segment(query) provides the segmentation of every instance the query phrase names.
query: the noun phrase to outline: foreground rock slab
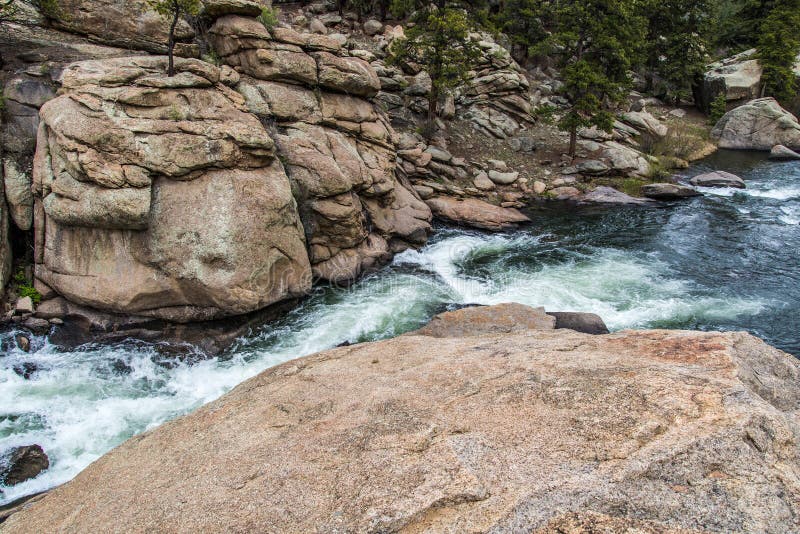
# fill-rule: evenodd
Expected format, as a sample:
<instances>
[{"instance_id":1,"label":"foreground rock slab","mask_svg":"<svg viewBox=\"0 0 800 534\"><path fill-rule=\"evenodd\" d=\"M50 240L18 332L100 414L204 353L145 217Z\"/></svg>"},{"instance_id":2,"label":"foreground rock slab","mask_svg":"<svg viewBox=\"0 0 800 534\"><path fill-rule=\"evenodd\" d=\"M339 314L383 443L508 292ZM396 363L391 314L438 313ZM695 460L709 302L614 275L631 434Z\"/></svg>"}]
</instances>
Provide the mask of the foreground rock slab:
<instances>
[{"instance_id":1,"label":"foreground rock slab","mask_svg":"<svg viewBox=\"0 0 800 534\"><path fill-rule=\"evenodd\" d=\"M598 337L566 331L530 330L516 333L441 339L416 335L336 349L274 367L198 411L132 439L96 462L73 480L6 520L3 533L58 531L250 531L268 528L277 532L533 532L635 531L792 532L800 515L800 367L797 360L746 334L663 331L624 332Z\"/></svg>"}]
</instances>

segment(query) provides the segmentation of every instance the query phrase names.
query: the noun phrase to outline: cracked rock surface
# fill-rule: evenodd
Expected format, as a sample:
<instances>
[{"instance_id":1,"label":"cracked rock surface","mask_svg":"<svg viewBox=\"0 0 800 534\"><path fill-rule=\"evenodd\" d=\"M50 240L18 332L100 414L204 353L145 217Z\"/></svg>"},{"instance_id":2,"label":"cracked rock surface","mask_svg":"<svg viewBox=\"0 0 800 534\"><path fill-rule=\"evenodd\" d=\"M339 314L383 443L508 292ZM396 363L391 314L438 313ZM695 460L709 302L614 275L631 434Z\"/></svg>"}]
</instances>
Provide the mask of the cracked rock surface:
<instances>
[{"instance_id":1,"label":"cracked rock surface","mask_svg":"<svg viewBox=\"0 0 800 534\"><path fill-rule=\"evenodd\" d=\"M200 410L128 441L4 524L4 533L43 531L103 531L111 525L122 531L250 531L266 525L279 532L562 532L590 526L641 532L788 532L797 530L800 497L798 361L747 334L670 331L629 331L601 336L517 327L509 332L438 338L414 335L331 350L270 369ZM531 309L533 328L542 313Z\"/></svg>"}]
</instances>

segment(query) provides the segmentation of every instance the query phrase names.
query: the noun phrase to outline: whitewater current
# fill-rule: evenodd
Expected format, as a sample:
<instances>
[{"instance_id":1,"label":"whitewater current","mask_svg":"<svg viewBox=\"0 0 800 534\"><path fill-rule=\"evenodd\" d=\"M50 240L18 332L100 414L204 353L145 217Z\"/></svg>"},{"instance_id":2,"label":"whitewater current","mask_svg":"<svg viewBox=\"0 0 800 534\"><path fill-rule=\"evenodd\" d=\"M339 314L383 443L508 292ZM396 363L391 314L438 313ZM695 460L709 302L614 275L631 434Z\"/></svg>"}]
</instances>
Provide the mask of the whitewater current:
<instances>
[{"instance_id":1,"label":"whitewater current","mask_svg":"<svg viewBox=\"0 0 800 534\"><path fill-rule=\"evenodd\" d=\"M0 504L61 484L120 442L217 398L241 382L276 364L339 345L389 338L419 327L440 311L466 304L491 304L514 301L555 311L584 311L598 313L612 330L631 328L675 328L749 331L796 355L800 355L800 262L796 256L800 242L800 163L772 163L752 154L723 152L696 167L685 177L712 169L731 170L747 180L748 190L707 189L703 198L659 208L543 208L531 211L532 225L518 231L494 235L459 229L440 228L427 247L398 255L390 266L348 288L319 288L288 316L253 331L220 357L177 360L157 344L129 341L112 345L87 345L71 351L58 350L43 337L35 337L30 354L17 349L13 330L0 334L0 452L37 442L49 454L51 468L35 479L0 491ZM33 373L26 379L21 371L27 366Z\"/></svg>"}]
</instances>

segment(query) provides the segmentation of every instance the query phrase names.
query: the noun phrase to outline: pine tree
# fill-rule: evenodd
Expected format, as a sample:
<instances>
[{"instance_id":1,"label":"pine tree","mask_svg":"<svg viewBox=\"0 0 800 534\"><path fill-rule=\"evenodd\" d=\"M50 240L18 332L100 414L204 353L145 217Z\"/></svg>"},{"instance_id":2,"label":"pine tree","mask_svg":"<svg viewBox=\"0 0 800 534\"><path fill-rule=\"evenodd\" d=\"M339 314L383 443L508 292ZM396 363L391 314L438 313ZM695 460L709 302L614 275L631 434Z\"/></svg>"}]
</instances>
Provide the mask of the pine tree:
<instances>
[{"instance_id":1,"label":"pine tree","mask_svg":"<svg viewBox=\"0 0 800 534\"><path fill-rule=\"evenodd\" d=\"M508 35L516 49L521 52L522 57L527 58L531 50L547 37L546 25L549 19L550 3L539 0L505 0L499 7L495 20L499 29Z\"/></svg>"},{"instance_id":2,"label":"pine tree","mask_svg":"<svg viewBox=\"0 0 800 534\"><path fill-rule=\"evenodd\" d=\"M676 102L690 94L692 84L703 71L707 62L708 37L712 20L712 0L647 0L640 4L640 12L647 20L648 27L645 41L646 75L648 90L653 91L668 100Z\"/></svg>"},{"instance_id":3,"label":"pine tree","mask_svg":"<svg viewBox=\"0 0 800 534\"><path fill-rule=\"evenodd\" d=\"M415 16L415 25L407 31L405 38L396 40L391 47L390 63L396 64L413 63L419 65L427 71L432 81L432 88L428 96L428 118L431 122L436 116L439 97L446 91L460 86L468 81L469 73L480 56L480 49L470 36L472 25L465 11L461 9L448 7L441 10L433 6Z\"/></svg>"},{"instance_id":4,"label":"pine tree","mask_svg":"<svg viewBox=\"0 0 800 534\"><path fill-rule=\"evenodd\" d=\"M164 18L170 21L168 44L168 77L174 76L174 61L175 31L181 15L197 15L201 7L201 0L147 0L148 5L155 11Z\"/></svg>"},{"instance_id":5,"label":"pine tree","mask_svg":"<svg viewBox=\"0 0 800 534\"><path fill-rule=\"evenodd\" d=\"M581 127L595 126L606 131L611 131L614 118L611 107L623 100L631 84L629 71L636 62L644 39L646 21L635 12L636 0L566 0L554 5L552 16L552 34L536 49L540 52L558 58L565 83L559 92L569 103L568 109L559 122L559 127L570 133L569 155L574 157L577 146L577 132Z\"/></svg>"},{"instance_id":6,"label":"pine tree","mask_svg":"<svg viewBox=\"0 0 800 534\"><path fill-rule=\"evenodd\" d=\"M772 96L783 102L788 102L797 97L799 85L797 76L793 70L797 56L800 52L800 0L777 0L772 10L767 17L761 27L758 51L760 62L763 68L762 83L762 94Z\"/></svg>"}]
</instances>

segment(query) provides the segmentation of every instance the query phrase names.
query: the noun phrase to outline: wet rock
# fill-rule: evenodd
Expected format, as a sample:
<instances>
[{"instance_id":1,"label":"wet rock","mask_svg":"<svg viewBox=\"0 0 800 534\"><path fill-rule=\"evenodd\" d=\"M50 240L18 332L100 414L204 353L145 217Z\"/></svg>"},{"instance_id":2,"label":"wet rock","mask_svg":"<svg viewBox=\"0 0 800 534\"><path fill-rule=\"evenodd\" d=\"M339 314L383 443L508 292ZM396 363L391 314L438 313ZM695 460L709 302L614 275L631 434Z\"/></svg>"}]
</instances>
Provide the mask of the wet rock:
<instances>
[{"instance_id":1,"label":"wet rock","mask_svg":"<svg viewBox=\"0 0 800 534\"><path fill-rule=\"evenodd\" d=\"M29 317L24 321L23 326L35 334L42 335L47 333L50 329L50 322L45 319L34 317Z\"/></svg>"},{"instance_id":2,"label":"wet rock","mask_svg":"<svg viewBox=\"0 0 800 534\"><path fill-rule=\"evenodd\" d=\"M586 194L581 199L581 203L600 204L640 205L647 205L653 202L647 199L636 198L619 191L613 188L605 186L601 186Z\"/></svg>"},{"instance_id":3,"label":"wet rock","mask_svg":"<svg viewBox=\"0 0 800 534\"><path fill-rule=\"evenodd\" d=\"M493 231L499 231L516 228L519 224L531 221L528 217L515 209L502 208L477 199L461 199L440 196L425 200L435 216L460 225Z\"/></svg>"},{"instance_id":4,"label":"wet rock","mask_svg":"<svg viewBox=\"0 0 800 534\"><path fill-rule=\"evenodd\" d=\"M586 334L597 335L609 334L609 330L601 317L592 313L566 312L548 312L547 314L555 319L555 329L567 329Z\"/></svg>"},{"instance_id":5,"label":"wet rock","mask_svg":"<svg viewBox=\"0 0 800 534\"><path fill-rule=\"evenodd\" d=\"M42 472L49 468L49 459L40 445L31 445L27 446L17 447L12 450L5 461L5 467L0 474L0 479L5 486L12 486L36 477Z\"/></svg>"},{"instance_id":6,"label":"wet rock","mask_svg":"<svg viewBox=\"0 0 800 534\"><path fill-rule=\"evenodd\" d=\"M800 160L800 153L794 151L782 145L775 145L771 150L769 157L769 159L774 160L783 161L796 160Z\"/></svg>"},{"instance_id":7,"label":"wet rock","mask_svg":"<svg viewBox=\"0 0 800 534\"><path fill-rule=\"evenodd\" d=\"M13 366L14 373L26 380L29 380L39 369L38 364L31 362L25 362ZM21 343L17 342L20 344L20 348L26 352L30 352L30 341L23 337L22 339L25 340ZM26 340L27 342L28 349L26 350L22 348L25 344Z\"/></svg>"},{"instance_id":8,"label":"wet rock","mask_svg":"<svg viewBox=\"0 0 800 534\"><path fill-rule=\"evenodd\" d=\"M739 177L731 173L724 171L717 171L709 173L705 173L695 177L690 180L690 183L695 186L706 187L728 187L745 189L747 184Z\"/></svg>"},{"instance_id":9,"label":"wet rock","mask_svg":"<svg viewBox=\"0 0 800 534\"><path fill-rule=\"evenodd\" d=\"M655 184L647 184L642 186L641 191L642 195L648 198L659 200L677 200L700 196L702 194L693 188L684 185L669 183L657 183Z\"/></svg>"},{"instance_id":10,"label":"wet rock","mask_svg":"<svg viewBox=\"0 0 800 534\"><path fill-rule=\"evenodd\" d=\"M546 183L545 183L541 181L535 181L533 185L533 190L537 195L541 195L542 194L546 191L547 187Z\"/></svg>"},{"instance_id":11,"label":"wet rock","mask_svg":"<svg viewBox=\"0 0 800 534\"><path fill-rule=\"evenodd\" d=\"M30 352L31 347L31 343L30 338L26 336L18 333L15 337L15 340L19 349L25 352ZM26 375L25 378L29 378Z\"/></svg>"},{"instance_id":12,"label":"wet rock","mask_svg":"<svg viewBox=\"0 0 800 534\"><path fill-rule=\"evenodd\" d=\"M557 319L546 313L543 308L535 308L515 303L507 303L493 306L475 306L447 312L437 315L424 327L407 335L414 336L424 336L438 338L462 338L490 334L513 333L523 332L529 330L552 330L557 327Z\"/></svg>"},{"instance_id":13,"label":"wet rock","mask_svg":"<svg viewBox=\"0 0 800 534\"><path fill-rule=\"evenodd\" d=\"M714 127L711 133L712 140L716 141L720 148L748 150L758 150L769 151L776 145L782 145L792 150L800 150L800 122L790 113L781 107L779 103L773 98L763 98L751 101L725 114Z\"/></svg>"},{"instance_id":14,"label":"wet rock","mask_svg":"<svg viewBox=\"0 0 800 534\"><path fill-rule=\"evenodd\" d=\"M4 534L25 532L174 531L252 530L252 525L267 525L279 532L736 532L796 532L795 508L800 497L800 453L795 443L800 431L800 362L747 334L730 332L629 331L596 337L566 330L526 330L517 332L446 338L412 336L343 347L273 367L198 411L135 437L96 461L70 482L4 522Z\"/></svg>"}]
</instances>

